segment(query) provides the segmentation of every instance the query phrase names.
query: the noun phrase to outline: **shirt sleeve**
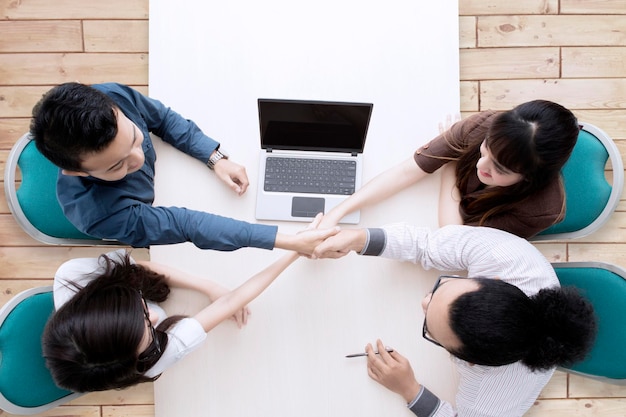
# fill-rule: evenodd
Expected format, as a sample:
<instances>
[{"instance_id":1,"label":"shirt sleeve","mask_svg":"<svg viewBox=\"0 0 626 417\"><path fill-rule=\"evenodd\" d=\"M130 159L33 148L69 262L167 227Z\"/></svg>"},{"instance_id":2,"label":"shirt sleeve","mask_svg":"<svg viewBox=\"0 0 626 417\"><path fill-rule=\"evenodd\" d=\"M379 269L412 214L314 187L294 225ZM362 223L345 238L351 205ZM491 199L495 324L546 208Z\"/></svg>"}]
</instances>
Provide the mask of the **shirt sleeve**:
<instances>
[{"instance_id":1,"label":"shirt sleeve","mask_svg":"<svg viewBox=\"0 0 626 417\"><path fill-rule=\"evenodd\" d=\"M101 220L85 224L85 233L97 237L114 239L134 247L148 247L152 245L161 245L191 242L199 248L226 251L236 250L245 247L253 247L265 249L273 249L278 228L274 225L254 224L210 213L178 207L156 207L128 199L116 200L120 206ZM95 192L93 195L102 199L101 203L115 201Z\"/></svg>"},{"instance_id":2,"label":"shirt sleeve","mask_svg":"<svg viewBox=\"0 0 626 417\"><path fill-rule=\"evenodd\" d=\"M141 117L147 125L149 131L183 152L205 163L207 162L212 152L218 147L219 143L202 132L195 122L184 118L179 114L156 99L150 98L125 85L113 83L94 85L94 88L99 88L117 102L127 102L130 106L123 106L123 112L135 112L132 118Z\"/></svg>"},{"instance_id":3,"label":"shirt sleeve","mask_svg":"<svg viewBox=\"0 0 626 417\"><path fill-rule=\"evenodd\" d=\"M414 154L415 161L422 170L428 173L433 173L445 164L458 158L464 150L471 146L481 143L485 136L490 123L489 121L496 113L492 111L486 111L471 116L454 124L451 128L446 131L418 149Z\"/></svg>"},{"instance_id":4,"label":"shirt sleeve","mask_svg":"<svg viewBox=\"0 0 626 417\"><path fill-rule=\"evenodd\" d=\"M154 366L147 371L145 375L148 377L155 377L199 347L203 343L207 336L207 334L196 319L187 317L182 319L174 325L171 329L167 331L168 337L168 343L166 348L161 357Z\"/></svg>"}]
</instances>

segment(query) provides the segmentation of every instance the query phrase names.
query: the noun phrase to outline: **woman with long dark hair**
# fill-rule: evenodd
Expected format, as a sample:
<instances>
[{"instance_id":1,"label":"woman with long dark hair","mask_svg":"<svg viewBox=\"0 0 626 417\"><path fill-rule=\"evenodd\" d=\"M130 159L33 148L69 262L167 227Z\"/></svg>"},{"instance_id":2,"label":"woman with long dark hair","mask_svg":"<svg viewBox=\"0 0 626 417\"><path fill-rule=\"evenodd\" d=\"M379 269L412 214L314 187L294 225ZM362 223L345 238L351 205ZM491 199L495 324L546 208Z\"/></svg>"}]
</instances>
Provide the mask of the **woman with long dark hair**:
<instances>
[{"instance_id":1,"label":"woman with long dark hair","mask_svg":"<svg viewBox=\"0 0 626 417\"><path fill-rule=\"evenodd\" d=\"M498 228L528 239L564 218L565 198L560 172L575 146L579 131L577 119L569 110L558 104L544 100L533 100L506 112L484 111L456 123L449 129L416 151L411 158L377 176L349 198L326 215L323 222L323 227L336 223L347 214L379 202L418 182L429 174L444 167L439 205L439 225L460 224Z\"/></svg>"},{"instance_id":2,"label":"woman with long dark hair","mask_svg":"<svg viewBox=\"0 0 626 417\"><path fill-rule=\"evenodd\" d=\"M215 282L155 263L135 261L123 249L94 258L72 259L61 266L57 272L54 285L55 312L47 323L43 337L43 355L55 381L59 386L77 392L85 392L125 388L142 382L153 381L168 367L201 345L210 330L226 319L233 318L239 326L246 325L248 313L246 305L270 285L299 255L293 251L288 253L231 292ZM211 300L210 304L191 317L179 316L167 317L163 309L156 304L167 300L171 287L187 288L205 294Z\"/></svg>"}]
</instances>

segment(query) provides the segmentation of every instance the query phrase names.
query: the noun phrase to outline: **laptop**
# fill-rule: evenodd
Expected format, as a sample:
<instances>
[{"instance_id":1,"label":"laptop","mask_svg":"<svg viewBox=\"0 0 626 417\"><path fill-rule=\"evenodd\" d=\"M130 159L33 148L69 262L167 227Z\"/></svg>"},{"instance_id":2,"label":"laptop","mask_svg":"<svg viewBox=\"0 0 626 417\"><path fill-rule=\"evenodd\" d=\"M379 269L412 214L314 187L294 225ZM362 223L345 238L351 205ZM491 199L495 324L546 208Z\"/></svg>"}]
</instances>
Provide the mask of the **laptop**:
<instances>
[{"instance_id":1,"label":"laptop","mask_svg":"<svg viewBox=\"0 0 626 417\"><path fill-rule=\"evenodd\" d=\"M344 102L272 99L258 99L260 134L262 152L260 160L259 180L257 189L256 218L260 220L280 220L309 222L319 212L326 213L339 204L360 188L362 180L362 157L373 104ZM360 212L354 212L343 218L340 223L357 224L360 219Z\"/></svg>"}]
</instances>

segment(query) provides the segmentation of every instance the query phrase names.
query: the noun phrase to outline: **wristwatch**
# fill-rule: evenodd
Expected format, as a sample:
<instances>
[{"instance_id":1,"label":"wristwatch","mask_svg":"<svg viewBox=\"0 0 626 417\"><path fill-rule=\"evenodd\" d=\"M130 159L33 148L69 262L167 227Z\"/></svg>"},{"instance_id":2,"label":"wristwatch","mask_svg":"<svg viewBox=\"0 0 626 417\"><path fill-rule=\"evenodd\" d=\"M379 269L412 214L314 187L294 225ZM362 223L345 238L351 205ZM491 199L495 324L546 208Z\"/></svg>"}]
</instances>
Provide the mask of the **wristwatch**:
<instances>
[{"instance_id":1,"label":"wristwatch","mask_svg":"<svg viewBox=\"0 0 626 417\"><path fill-rule=\"evenodd\" d=\"M228 155L225 152L221 151L219 145L218 147L212 154L207 162L207 166L212 170L214 169L215 165L219 160L224 159L228 159Z\"/></svg>"}]
</instances>

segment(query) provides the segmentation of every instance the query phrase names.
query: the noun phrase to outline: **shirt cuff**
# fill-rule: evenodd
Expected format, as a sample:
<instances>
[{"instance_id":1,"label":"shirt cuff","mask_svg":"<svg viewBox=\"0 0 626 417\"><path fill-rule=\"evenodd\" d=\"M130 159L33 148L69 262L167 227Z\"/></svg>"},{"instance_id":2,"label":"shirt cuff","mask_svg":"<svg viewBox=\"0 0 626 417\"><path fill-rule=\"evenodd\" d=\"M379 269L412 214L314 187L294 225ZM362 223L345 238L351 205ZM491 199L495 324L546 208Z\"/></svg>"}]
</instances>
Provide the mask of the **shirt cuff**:
<instances>
[{"instance_id":1,"label":"shirt cuff","mask_svg":"<svg viewBox=\"0 0 626 417\"><path fill-rule=\"evenodd\" d=\"M360 255L375 256L379 256L383 251L386 245L386 235L383 229L379 228L369 228L365 230L367 234L365 246L359 254Z\"/></svg>"},{"instance_id":2,"label":"shirt cuff","mask_svg":"<svg viewBox=\"0 0 626 417\"><path fill-rule=\"evenodd\" d=\"M421 417L430 417L434 415L438 409L440 404L440 399L427 389L423 385L419 392L413 401L407 404L407 406L416 416Z\"/></svg>"}]
</instances>

